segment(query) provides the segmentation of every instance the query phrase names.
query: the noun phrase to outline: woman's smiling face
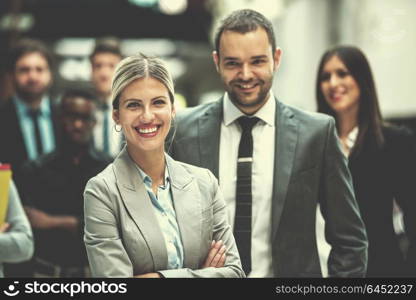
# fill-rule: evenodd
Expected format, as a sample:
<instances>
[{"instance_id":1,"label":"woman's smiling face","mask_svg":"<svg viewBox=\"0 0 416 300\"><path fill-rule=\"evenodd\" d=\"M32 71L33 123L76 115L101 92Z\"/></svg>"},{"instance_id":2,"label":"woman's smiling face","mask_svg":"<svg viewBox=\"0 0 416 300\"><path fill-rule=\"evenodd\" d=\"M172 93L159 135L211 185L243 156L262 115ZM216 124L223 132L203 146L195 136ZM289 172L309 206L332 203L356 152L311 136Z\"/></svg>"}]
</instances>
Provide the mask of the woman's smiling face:
<instances>
[{"instance_id":1,"label":"woman's smiling face","mask_svg":"<svg viewBox=\"0 0 416 300\"><path fill-rule=\"evenodd\" d=\"M127 143L129 146L142 151L164 151L164 146L166 137L170 129L171 121L175 114L175 111L170 99L168 90L165 85L156 79L150 77L146 77L135 80L126 86L120 95L119 108L113 112L113 118L116 123L122 126Z\"/></svg>"},{"instance_id":2,"label":"woman's smiling face","mask_svg":"<svg viewBox=\"0 0 416 300\"><path fill-rule=\"evenodd\" d=\"M358 83L338 56L334 55L324 65L320 78L321 83L320 84L321 89L326 101L330 107L334 110L336 114L341 114L352 111L358 112L360 97L360 89Z\"/></svg>"}]
</instances>

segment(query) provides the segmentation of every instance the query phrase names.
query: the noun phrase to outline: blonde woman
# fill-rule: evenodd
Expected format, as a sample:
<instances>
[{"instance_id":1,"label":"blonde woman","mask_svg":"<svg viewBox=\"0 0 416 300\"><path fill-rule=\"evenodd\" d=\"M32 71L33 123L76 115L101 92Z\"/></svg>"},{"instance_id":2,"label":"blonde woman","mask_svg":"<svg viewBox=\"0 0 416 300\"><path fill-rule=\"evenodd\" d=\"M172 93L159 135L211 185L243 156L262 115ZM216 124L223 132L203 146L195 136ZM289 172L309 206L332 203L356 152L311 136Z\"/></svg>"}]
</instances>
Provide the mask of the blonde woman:
<instances>
[{"instance_id":1,"label":"blonde woman","mask_svg":"<svg viewBox=\"0 0 416 300\"><path fill-rule=\"evenodd\" d=\"M244 277L234 238L227 220L226 208L217 181L210 171L175 161L164 152L165 140L175 116L173 83L171 77L164 64L160 59L139 54L125 59L117 66L112 84L113 118L116 124L116 130L122 130L126 138L127 145L111 165L98 175L90 180L85 191L85 242L92 274L97 277Z\"/></svg>"}]
</instances>

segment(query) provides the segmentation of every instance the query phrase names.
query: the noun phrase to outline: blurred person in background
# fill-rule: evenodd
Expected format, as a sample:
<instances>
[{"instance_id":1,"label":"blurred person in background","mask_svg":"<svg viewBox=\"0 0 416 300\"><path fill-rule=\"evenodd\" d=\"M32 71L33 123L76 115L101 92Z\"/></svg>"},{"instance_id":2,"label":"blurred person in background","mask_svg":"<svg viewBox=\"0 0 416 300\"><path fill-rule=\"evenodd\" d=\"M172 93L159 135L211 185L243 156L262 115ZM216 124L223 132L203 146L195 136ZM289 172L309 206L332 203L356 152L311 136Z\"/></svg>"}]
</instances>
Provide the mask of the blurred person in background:
<instances>
[{"instance_id":1,"label":"blurred person in background","mask_svg":"<svg viewBox=\"0 0 416 300\"><path fill-rule=\"evenodd\" d=\"M13 181L11 181L8 196L8 204L5 222L0 227L0 277L4 277L3 270L3 263L17 263L29 260L32 256L34 247L33 242L32 230L29 223L20 201L19 195Z\"/></svg>"},{"instance_id":2,"label":"blurred person in background","mask_svg":"<svg viewBox=\"0 0 416 300\"><path fill-rule=\"evenodd\" d=\"M20 192L20 185L18 174L23 163L28 160L34 160L43 154L54 150L59 141L58 114L53 101L49 96L48 92L52 84L53 55L41 41L30 39L21 39L11 48L8 59L8 70L14 86L15 94L0 107L0 139L3 141L0 148L0 161L11 164L14 178L17 187ZM18 277L27 275L26 264L5 264L4 269L7 277Z\"/></svg>"},{"instance_id":3,"label":"blurred person in background","mask_svg":"<svg viewBox=\"0 0 416 300\"><path fill-rule=\"evenodd\" d=\"M10 163L15 175L23 163L27 160L33 160L45 153L53 151L58 143L57 139L58 129L57 113L52 100L48 95L48 91L52 83L52 55L43 43L36 40L26 39L22 39L15 44L10 51L9 64L9 71L13 80L15 90L15 94L0 109L0 139L7 142L2 143L0 150L0 160L4 163ZM18 182L15 183L19 186Z\"/></svg>"},{"instance_id":4,"label":"blurred person in background","mask_svg":"<svg viewBox=\"0 0 416 300\"><path fill-rule=\"evenodd\" d=\"M127 144L111 165L98 175L89 181L85 190L85 242L92 273L96 277L133 277L150 278L173 277L244 277L236 245L227 217L226 207L216 179L210 171L175 161L164 152L165 141L175 116L173 82L164 62L157 58L139 54L124 59L116 69L112 87L113 109L113 119L125 135Z\"/></svg>"},{"instance_id":5,"label":"blurred person in background","mask_svg":"<svg viewBox=\"0 0 416 300\"><path fill-rule=\"evenodd\" d=\"M122 57L119 41L113 38L104 38L97 40L92 53L90 56L91 70L91 80L99 101L96 119L97 117L97 123L94 130L94 144L96 148L107 153L113 157L114 157L121 151L122 134L114 130L114 122L112 121L111 98L111 81L117 64L121 61Z\"/></svg>"},{"instance_id":6,"label":"blurred person in background","mask_svg":"<svg viewBox=\"0 0 416 300\"><path fill-rule=\"evenodd\" d=\"M357 200L367 232L369 244L367 277L390 277L416 275L416 178L416 147L411 133L406 129L393 126L383 122L380 110L374 81L368 61L360 49L348 46L339 46L325 52L321 59L318 71L316 87L318 110L334 117L336 121L338 134L345 154L349 159L349 167L351 171ZM406 259L401 252L393 224L393 199L398 203L404 214L405 230L410 243Z\"/></svg>"},{"instance_id":7,"label":"blurred person in background","mask_svg":"<svg viewBox=\"0 0 416 300\"><path fill-rule=\"evenodd\" d=\"M83 191L88 180L103 170L109 163L111 159L106 153L95 150L92 145L92 135L95 124L96 100L95 95L85 90L72 89L64 93L60 105L60 114L62 130L62 144L54 151L24 165L20 173L22 185L21 193L27 215L33 228L35 239L35 252L32 264L33 277L88 277L88 263L83 240Z\"/></svg>"}]
</instances>

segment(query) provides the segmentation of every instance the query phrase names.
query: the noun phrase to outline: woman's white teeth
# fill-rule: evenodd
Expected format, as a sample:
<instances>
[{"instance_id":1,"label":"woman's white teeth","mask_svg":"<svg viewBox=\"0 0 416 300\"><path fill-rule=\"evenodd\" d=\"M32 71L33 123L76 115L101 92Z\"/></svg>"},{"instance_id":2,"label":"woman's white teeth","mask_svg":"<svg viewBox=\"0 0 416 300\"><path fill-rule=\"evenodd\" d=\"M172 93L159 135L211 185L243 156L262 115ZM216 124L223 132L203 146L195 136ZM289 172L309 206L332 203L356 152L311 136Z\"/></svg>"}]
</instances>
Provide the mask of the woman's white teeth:
<instances>
[{"instance_id":1,"label":"woman's white teeth","mask_svg":"<svg viewBox=\"0 0 416 300\"><path fill-rule=\"evenodd\" d=\"M152 133L156 131L157 129L157 127L152 127L154 128L139 128L139 132L142 133L146 133L144 134L148 133Z\"/></svg>"}]
</instances>

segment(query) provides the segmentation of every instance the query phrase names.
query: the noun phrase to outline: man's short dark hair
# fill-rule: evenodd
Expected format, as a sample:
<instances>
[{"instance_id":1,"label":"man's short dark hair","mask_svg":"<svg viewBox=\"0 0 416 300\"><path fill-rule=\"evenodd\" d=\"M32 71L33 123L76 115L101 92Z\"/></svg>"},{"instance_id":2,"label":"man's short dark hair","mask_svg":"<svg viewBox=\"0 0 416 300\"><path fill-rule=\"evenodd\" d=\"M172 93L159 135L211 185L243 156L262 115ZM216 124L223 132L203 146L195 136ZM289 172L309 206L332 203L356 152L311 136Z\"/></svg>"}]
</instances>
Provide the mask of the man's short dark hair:
<instances>
[{"instance_id":1,"label":"man's short dark hair","mask_svg":"<svg viewBox=\"0 0 416 300\"><path fill-rule=\"evenodd\" d=\"M121 57L119 58L123 58L122 52L121 51L120 42L118 39L114 38L102 38L104 39L100 39L96 40L95 45L90 57L89 56L91 63L95 55L102 53L110 53L116 55Z\"/></svg>"},{"instance_id":2,"label":"man's short dark hair","mask_svg":"<svg viewBox=\"0 0 416 300\"><path fill-rule=\"evenodd\" d=\"M276 49L276 42L273 27L271 22L263 15L256 11L249 9L241 9L233 12L222 21L219 27L216 32L215 37L215 49L219 56L220 40L221 36L223 32L228 31L232 31L244 34L248 32L256 31L258 27L262 28L266 31L269 41L269 42L272 47L272 52L274 53Z\"/></svg>"},{"instance_id":3,"label":"man's short dark hair","mask_svg":"<svg viewBox=\"0 0 416 300\"><path fill-rule=\"evenodd\" d=\"M98 105L98 100L96 94L91 91L87 89L86 89L73 88L66 90L61 97L61 109L63 109L64 103L66 99L81 98L91 102L95 104L96 105Z\"/></svg>"},{"instance_id":4,"label":"man's short dark hair","mask_svg":"<svg viewBox=\"0 0 416 300\"><path fill-rule=\"evenodd\" d=\"M52 54L46 46L45 44L38 40L25 38L18 41L11 47L9 55L8 66L9 71L14 71L16 64L19 59L25 55L32 53L38 53L43 56L46 60L50 70L53 66L53 58Z\"/></svg>"}]
</instances>

